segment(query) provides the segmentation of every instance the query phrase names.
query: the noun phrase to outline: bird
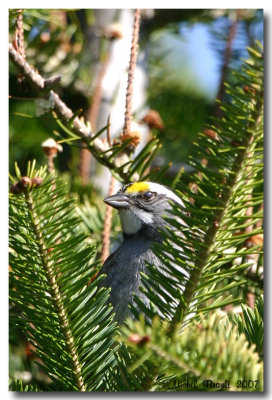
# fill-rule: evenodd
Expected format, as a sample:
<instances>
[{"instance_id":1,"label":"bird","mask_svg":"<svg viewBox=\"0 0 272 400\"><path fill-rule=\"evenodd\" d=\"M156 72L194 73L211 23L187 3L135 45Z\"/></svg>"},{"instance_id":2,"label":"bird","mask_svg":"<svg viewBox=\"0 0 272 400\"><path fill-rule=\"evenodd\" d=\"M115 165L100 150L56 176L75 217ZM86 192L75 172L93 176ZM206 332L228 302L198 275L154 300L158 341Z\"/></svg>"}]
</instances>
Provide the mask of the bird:
<instances>
[{"instance_id":1,"label":"bird","mask_svg":"<svg viewBox=\"0 0 272 400\"><path fill-rule=\"evenodd\" d=\"M141 272L148 273L146 263L150 263L159 269L161 262L152 249L153 244L162 242L161 230L165 230L166 223L164 218L172 207L172 202L184 206L183 202L174 192L164 185L153 182L143 181L126 184L115 194L104 198L105 203L118 210L123 234L123 240L119 248L107 258L98 274L104 274L107 276L101 284L103 287L110 288L110 293L109 302L112 304L115 315L115 319L120 325L128 316L133 317L129 307L135 293L148 306L149 300L140 289L141 281Z\"/></svg>"}]
</instances>

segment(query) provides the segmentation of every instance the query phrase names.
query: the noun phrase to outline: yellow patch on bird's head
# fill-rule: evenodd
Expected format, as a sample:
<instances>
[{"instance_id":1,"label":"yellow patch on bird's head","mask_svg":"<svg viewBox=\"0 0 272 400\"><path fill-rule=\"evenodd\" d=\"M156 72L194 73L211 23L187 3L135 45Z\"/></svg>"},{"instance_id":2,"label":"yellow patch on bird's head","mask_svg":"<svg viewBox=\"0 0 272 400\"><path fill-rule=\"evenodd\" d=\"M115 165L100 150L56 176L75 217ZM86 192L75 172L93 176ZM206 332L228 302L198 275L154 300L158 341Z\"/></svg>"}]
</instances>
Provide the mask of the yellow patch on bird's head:
<instances>
[{"instance_id":1,"label":"yellow patch on bird's head","mask_svg":"<svg viewBox=\"0 0 272 400\"><path fill-rule=\"evenodd\" d=\"M128 186L126 190L126 193L131 194L136 193L143 192L150 189L149 188L150 186L148 182L137 182Z\"/></svg>"}]
</instances>

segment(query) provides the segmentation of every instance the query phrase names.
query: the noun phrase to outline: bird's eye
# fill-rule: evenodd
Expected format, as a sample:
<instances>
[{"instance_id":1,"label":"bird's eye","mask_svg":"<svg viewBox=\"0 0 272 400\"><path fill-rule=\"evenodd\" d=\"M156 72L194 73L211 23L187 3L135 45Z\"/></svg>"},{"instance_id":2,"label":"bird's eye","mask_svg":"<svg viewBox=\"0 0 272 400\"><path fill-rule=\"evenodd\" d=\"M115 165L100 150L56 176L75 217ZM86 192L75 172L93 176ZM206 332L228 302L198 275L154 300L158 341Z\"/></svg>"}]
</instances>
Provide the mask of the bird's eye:
<instances>
[{"instance_id":1,"label":"bird's eye","mask_svg":"<svg viewBox=\"0 0 272 400\"><path fill-rule=\"evenodd\" d=\"M143 200L148 201L155 197L155 193L150 191L145 192L142 196Z\"/></svg>"}]
</instances>

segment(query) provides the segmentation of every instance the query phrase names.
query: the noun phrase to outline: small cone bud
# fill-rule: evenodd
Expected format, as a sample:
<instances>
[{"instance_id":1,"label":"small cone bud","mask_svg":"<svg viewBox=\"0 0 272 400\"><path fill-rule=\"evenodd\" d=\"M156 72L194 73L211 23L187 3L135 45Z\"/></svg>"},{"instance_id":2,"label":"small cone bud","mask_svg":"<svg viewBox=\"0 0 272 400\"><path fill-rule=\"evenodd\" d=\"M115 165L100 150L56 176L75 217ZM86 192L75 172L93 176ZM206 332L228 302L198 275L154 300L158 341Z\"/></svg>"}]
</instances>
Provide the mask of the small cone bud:
<instances>
[{"instance_id":1,"label":"small cone bud","mask_svg":"<svg viewBox=\"0 0 272 400\"><path fill-rule=\"evenodd\" d=\"M28 186L30 188L37 187L41 186L43 180L41 177L37 177L30 179L29 177L25 176L24 176L15 184L11 185L10 190L10 192L16 194L25 193Z\"/></svg>"},{"instance_id":2,"label":"small cone bud","mask_svg":"<svg viewBox=\"0 0 272 400\"><path fill-rule=\"evenodd\" d=\"M142 118L140 122L143 123L145 123L150 129L155 128L161 130L165 129L164 128L164 124L160 115L157 111L150 109L146 115Z\"/></svg>"},{"instance_id":3,"label":"small cone bud","mask_svg":"<svg viewBox=\"0 0 272 400\"><path fill-rule=\"evenodd\" d=\"M62 152L63 149L61 145L57 143L54 139L50 138L45 141L41 145L44 152L47 157L54 157L56 156L58 152Z\"/></svg>"},{"instance_id":4,"label":"small cone bud","mask_svg":"<svg viewBox=\"0 0 272 400\"><path fill-rule=\"evenodd\" d=\"M263 234L256 234L258 235L254 235L247 239L246 242L247 247L258 246L262 246L263 244Z\"/></svg>"},{"instance_id":5,"label":"small cone bud","mask_svg":"<svg viewBox=\"0 0 272 400\"><path fill-rule=\"evenodd\" d=\"M140 132L136 131L132 131L127 133L123 135L122 136L122 142L123 142L130 139L130 141L128 144L127 149L129 152L133 152L137 146L140 142L141 138L141 136Z\"/></svg>"},{"instance_id":6,"label":"small cone bud","mask_svg":"<svg viewBox=\"0 0 272 400\"><path fill-rule=\"evenodd\" d=\"M18 186L17 184L18 183L14 184L10 187L10 192L15 194L19 194L23 192L22 191Z\"/></svg>"},{"instance_id":7,"label":"small cone bud","mask_svg":"<svg viewBox=\"0 0 272 400\"><path fill-rule=\"evenodd\" d=\"M214 130L206 128L203 133L208 137L210 138L218 141L219 139L218 135L217 134Z\"/></svg>"},{"instance_id":8,"label":"small cone bud","mask_svg":"<svg viewBox=\"0 0 272 400\"><path fill-rule=\"evenodd\" d=\"M25 176L21 178L21 179L17 184L19 188L24 189L28 187L29 184L31 187L31 179L29 177Z\"/></svg>"},{"instance_id":9,"label":"small cone bud","mask_svg":"<svg viewBox=\"0 0 272 400\"><path fill-rule=\"evenodd\" d=\"M149 335L141 336L139 334L133 333L135 334L131 334L128 338L129 342L136 344L137 344L141 345L146 343L150 341L150 337Z\"/></svg>"},{"instance_id":10,"label":"small cone bud","mask_svg":"<svg viewBox=\"0 0 272 400\"><path fill-rule=\"evenodd\" d=\"M31 183L34 188L34 186L37 187L41 186L43 179L40 177L34 177L36 178L32 178Z\"/></svg>"},{"instance_id":11,"label":"small cone bud","mask_svg":"<svg viewBox=\"0 0 272 400\"><path fill-rule=\"evenodd\" d=\"M123 28L121 24L117 22L116 22L114 23L113 23L103 29L102 32L108 39L112 40L116 39L123 38L124 34L123 32Z\"/></svg>"}]
</instances>

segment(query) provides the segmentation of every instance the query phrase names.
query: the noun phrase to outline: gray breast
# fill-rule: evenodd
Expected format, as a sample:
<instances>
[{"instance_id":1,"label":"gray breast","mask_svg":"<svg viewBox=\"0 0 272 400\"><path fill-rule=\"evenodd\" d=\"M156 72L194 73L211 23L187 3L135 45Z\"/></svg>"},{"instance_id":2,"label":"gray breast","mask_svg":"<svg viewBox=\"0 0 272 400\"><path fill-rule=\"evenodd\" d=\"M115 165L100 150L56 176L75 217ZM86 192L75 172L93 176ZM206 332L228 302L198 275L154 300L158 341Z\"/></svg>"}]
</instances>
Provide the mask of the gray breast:
<instances>
[{"instance_id":1,"label":"gray breast","mask_svg":"<svg viewBox=\"0 0 272 400\"><path fill-rule=\"evenodd\" d=\"M100 273L107 274L107 276L101 285L107 287L111 287L110 300L113 306L116 315L116 319L120 324L129 314L128 304L132 301L134 293L143 300L146 305L148 304L148 300L139 289L141 278L140 272L146 272L146 262L156 265L160 262L150 249L152 242L149 242L142 237L138 240L127 238L124 241L117 251L106 260Z\"/></svg>"}]
</instances>

